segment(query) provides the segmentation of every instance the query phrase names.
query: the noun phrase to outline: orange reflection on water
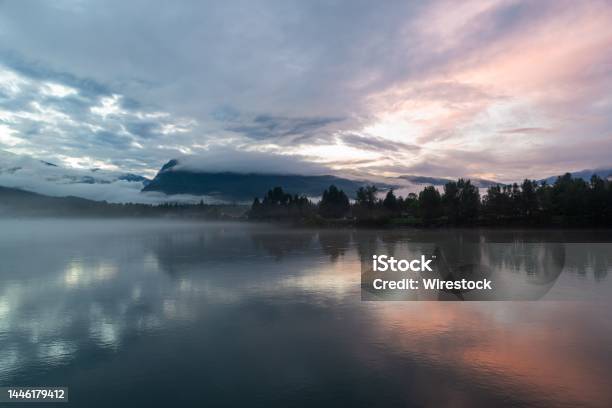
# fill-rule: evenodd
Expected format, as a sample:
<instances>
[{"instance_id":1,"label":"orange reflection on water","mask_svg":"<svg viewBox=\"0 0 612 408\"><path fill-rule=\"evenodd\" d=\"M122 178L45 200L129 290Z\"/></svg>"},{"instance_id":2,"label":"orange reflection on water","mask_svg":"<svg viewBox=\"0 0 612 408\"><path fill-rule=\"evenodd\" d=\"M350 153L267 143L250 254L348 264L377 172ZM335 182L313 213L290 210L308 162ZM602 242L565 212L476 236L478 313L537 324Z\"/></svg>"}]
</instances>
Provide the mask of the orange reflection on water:
<instances>
[{"instance_id":1,"label":"orange reflection on water","mask_svg":"<svg viewBox=\"0 0 612 408\"><path fill-rule=\"evenodd\" d=\"M379 334L386 339L386 344L398 352L439 367L447 368L450 375L468 376L471 381L492 390L503 390L508 393L553 405L612 406L612 390L609 386L606 364L601 358L601 349L611 349L602 339L610 338L610 322L594 317L595 309L587 303L569 302L493 302L455 303L420 302L408 303L386 302L371 306L377 317ZM597 354L592 350L600 350Z\"/></svg>"}]
</instances>

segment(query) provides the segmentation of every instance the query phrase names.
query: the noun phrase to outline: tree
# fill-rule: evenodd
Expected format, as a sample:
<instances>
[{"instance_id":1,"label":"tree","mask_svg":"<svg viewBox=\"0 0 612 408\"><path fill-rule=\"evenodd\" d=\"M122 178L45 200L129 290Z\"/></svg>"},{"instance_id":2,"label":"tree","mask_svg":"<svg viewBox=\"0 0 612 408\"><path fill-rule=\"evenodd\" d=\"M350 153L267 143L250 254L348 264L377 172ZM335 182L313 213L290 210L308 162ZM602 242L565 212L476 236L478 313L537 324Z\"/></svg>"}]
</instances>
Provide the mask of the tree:
<instances>
[{"instance_id":1,"label":"tree","mask_svg":"<svg viewBox=\"0 0 612 408\"><path fill-rule=\"evenodd\" d=\"M459 214L461 223L471 223L477 219L480 207L480 195L477 187L472 184L470 180L459 179L457 184L459 191L459 206L460 210Z\"/></svg>"},{"instance_id":2,"label":"tree","mask_svg":"<svg viewBox=\"0 0 612 408\"><path fill-rule=\"evenodd\" d=\"M419 206L422 218L425 224L429 224L435 219L439 217L441 213L441 198L440 193L436 190L434 186L429 186L424 188L424 190L419 193Z\"/></svg>"},{"instance_id":3,"label":"tree","mask_svg":"<svg viewBox=\"0 0 612 408\"><path fill-rule=\"evenodd\" d=\"M554 213L566 223L574 223L577 221L584 221L579 219L584 217L586 208L586 204L588 185L585 181L579 178L573 179L570 173L567 173L557 179L552 187L551 196Z\"/></svg>"},{"instance_id":4,"label":"tree","mask_svg":"<svg viewBox=\"0 0 612 408\"><path fill-rule=\"evenodd\" d=\"M376 203L376 194L378 191L377 187L373 185L361 187L357 190L356 196L357 200L357 204L370 210L372 210Z\"/></svg>"},{"instance_id":5,"label":"tree","mask_svg":"<svg viewBox=\"0 0 612 408\"><path fill-rule=\"evenodd\" d=\"M377 218L379 211L376 211L379 203L376 196L378 190L376 186L370 185L371 186L360 187L356 193L356 201L352 209L352 213L355 218L359 220L371 220Z\"/></svg>"},{"instance_id":6,"label":"tree","mask_svg":"<svg viewBox=\"0 0 612 408\"><path fill-rule=\"evenodd\" d=\"M536 191L537 187L537 182L525 179L521 185L520 208L520 216L529 219L534 218L535 215L538 209L538 203Z\"/></svg>"},{"instance_id":7,"label":"tree","mask_svg":"<svg viewBox=\"0 0 612 408\"><path fill-rule=\"evenodd\" d=\"M413 193L409 193L403 201L403 205L402 209L408 214L412 216L418 216L419 210L419 202L417 194Z\"/></svg>"},{"instance_id":8,"label":"tree","mask_svg":"<svg viewBox=\"0 0 612 408\"><path fill-rule=\"evenodd\" d=\"M598 176L593 174L590 180L590 185L589 194L587 199L588 205L587 211L591 222L598 224L602 222L605 219L607 207L609 208L610 204L607 200L606 183L603 179Z\"/></svg>"},{"instance_id":9,"label":"tree","mask_svg":"<svg viewBox=\"0 0 612 408\"><path fill-rule=\"evenodd\" d=\"M444 192L442 199L444 210L451 224L463 224L470 223L476 219L479 211L480 201L478 190L474 185L472 185L470 180L459 179L457 182L448 182L444 187Z\"/></svg>"},{"instance_id":10,"label":"tree","mask_svg":"<svg viewBox=\"0 0 612 408\"><path fill-rule=\"evenodd\" d=\"M311 214L314 205L305 196L293 195L287 193L280 187L275 187L267 192L261 203L258 198L254 199L249 216L251 219L288 219L303 218Z\"/></svg>"},{"instance_id":11,"label":"tree","mask_svg":"<svg viewBox=\"0 0 612 408\"><path fill-rule=\"evenodd\" d=\"M496 221L496 222L508 216L505 210L509 207L508 202L508 197L500 185L493 185L488 188L485 196L483 199L483 210L487 218L487 219Z\"/></svg>"},{"instance_id":12,"label":"tree","mask_svg":"<svg viewBox=\"0 0 612 408\"><path fill-rule=\"evenodd\" d=\"M451 181L444 185L444 192L441 198L445 214L448 218L451 223L455 224L459 222L460 218L460 190L457 182Z\"/></svg>"},{"instance_id":13,"label":"tree","mask_svg":"<svg viewBox=\"0 0 612 408\"><path fill-rule=\"evenodd\" d=\"M263 200L263 205L287 205L291 200L291 195L284 192L281 187L275 187L267 192L267 193Z\"/></svg>"},{"instance_id":14,"label":"tree","mask_svg":"<svg viewBox=\"0 0 612 408\"><path fill-rule=\"evenodd\" d=\"M392 214L394 214L394 215L398 213L400 209L400 207L398 199L395 195L393 189L390 189L387 193L384 200L383 201L383 207Z\"/></svg>"},{"instance_id":15,"label":"tree","mask_svg":"<svg viewBox=\"0 0 612 408\"><path fill-rule=\"evenodd\" d=\"M350 205L348 197L344 192L333 185L332 185L323 192L321 200L319 204L319 214L325 218L341 218L345 216L350 209Z\"/></svg>"}]
</instances>

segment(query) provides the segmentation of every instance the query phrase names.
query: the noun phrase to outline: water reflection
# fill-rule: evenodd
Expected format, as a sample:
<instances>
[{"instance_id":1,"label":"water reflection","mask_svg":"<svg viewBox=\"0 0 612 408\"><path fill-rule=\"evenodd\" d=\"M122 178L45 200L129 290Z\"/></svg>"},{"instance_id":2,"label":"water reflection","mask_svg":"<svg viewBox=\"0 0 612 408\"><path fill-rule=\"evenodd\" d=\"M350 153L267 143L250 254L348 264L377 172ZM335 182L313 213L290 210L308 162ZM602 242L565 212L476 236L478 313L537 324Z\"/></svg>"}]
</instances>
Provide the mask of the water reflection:
<instances>
[{"instance_id":1,"label":"water reflection","mask_svg":"<svg viewBox=\"0 0 612 408\"><path fill-rule=\"evenodd\" d=\"M487 309L479 305L438 303L399 305L380 304L380 336L392 339L398 354L410 356L418 355L428 365L452 370L463 381L476 382L491 393L501 392L511 395L523 405L562 406L607 406L612 400L612 393L604 383L612 361L604 351L611 347L604 344L611 335L610 325L592 317L584 318L593 311L584 303L564 302L557 303L544 302L537 307L528 303L516 303L501 310L498 304Z\"/></svg>"},{"instance_id":2,"label":"water reflection","mask_svg":"<svg viewBox=\"0 0 612 408\"><path fill-rule=\"evenodd\" d=\"M607 275L612 265L612 240L607 232L463 231L284 230L263 225L104 221L1 221L0 252L0 385L70 385L72 400L87 406L108 406L125 397L138 406L171 406L180 391L182 406L204 401L212 405L255 405L350 405L361 406L418 405L426 406L573 405L610 406L612 394L605 380L612 365L612 320L608 315L612 286ZM555 302L397 303L360 301L360 266L372 253L413 254L442 248L450 264L470 264L487 258L489 266L503 270L515 282L535 283L547 287L546 299L586 299L590 302ZM562 268L545 267L556 264L563 251ZM482 242L493 248L483 253Z\"/></svg>"}]
</instances>

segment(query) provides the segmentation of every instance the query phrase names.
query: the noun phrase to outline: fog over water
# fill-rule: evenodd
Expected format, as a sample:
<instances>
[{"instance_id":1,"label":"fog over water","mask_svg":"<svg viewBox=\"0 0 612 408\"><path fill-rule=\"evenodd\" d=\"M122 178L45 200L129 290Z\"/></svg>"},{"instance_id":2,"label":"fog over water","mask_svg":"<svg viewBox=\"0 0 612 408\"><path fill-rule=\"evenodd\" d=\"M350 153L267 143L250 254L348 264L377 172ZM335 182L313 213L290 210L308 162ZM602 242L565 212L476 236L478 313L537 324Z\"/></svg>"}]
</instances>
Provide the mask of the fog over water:
<instances>
[{"instance_id":1,"label":"fog over water","mask_svg":"<svg viewBox=\"0 0 612 408\"><path fill-rule=\"evenodd\" d=\"M80 406L182 406L187 405L244 406L245 397L251 406L501 406L508 405L609 407L612 403L609 375L612 368L612 235L611 231L461 230L298 230L260 224L191 222L158 220L6 220L0 222L0 386L50 385L69 386L71 403ZM446 245L448 254L466 243L508 243L520 249L526 244L542 244L532 258L492 259L491 264L516 282L549 282L540 300L508 302L361 302L360 274L362 261L373 253L417 253L424 244ZM562 249L563 265L553 277L537 268L539 261Z\"/></svg>"}]
</instances>

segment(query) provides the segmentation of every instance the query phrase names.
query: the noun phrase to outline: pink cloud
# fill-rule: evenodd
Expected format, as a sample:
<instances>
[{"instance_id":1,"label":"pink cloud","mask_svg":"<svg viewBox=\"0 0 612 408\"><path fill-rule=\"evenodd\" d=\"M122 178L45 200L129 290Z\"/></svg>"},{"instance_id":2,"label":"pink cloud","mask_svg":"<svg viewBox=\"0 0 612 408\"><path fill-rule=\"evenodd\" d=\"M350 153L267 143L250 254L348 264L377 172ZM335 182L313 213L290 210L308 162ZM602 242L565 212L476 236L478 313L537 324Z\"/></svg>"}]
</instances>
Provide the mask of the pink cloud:
<instances>
[{"instance_id":1,"label":"pink cloud","mask_svg":"<svg viewBox=\"0 0 612 408\"><path fill-rule=\"evenodd\" d=\"M464 169L460 175L490 174L501 178L540 177L561 169L548 159L557 155L563 156L564 171L592 166L594 159L602 165L612 164L592 150L598 147L612 147L608 140L612 123L612 74L612 5L608 2L549 2L527 3L512 1L485 2L471 1L453 8L454 2L439 2L424 11L418 24L411 26L415 44L432 41L432 48L421 59L437 55L438 63L430 69L421 71L386 89L369 97L370 106L382 129L414 130L401 136L393 135L394 140L419 143L422 148L419 156L413 158L413 163L422 162L428 158L443 158L455 168ZM484 163L469 161L470 153L490 156ZM430 113L420 116L414 112ZM498 29L506 23L511 26Z\"/></svg>"}]
</instances>

